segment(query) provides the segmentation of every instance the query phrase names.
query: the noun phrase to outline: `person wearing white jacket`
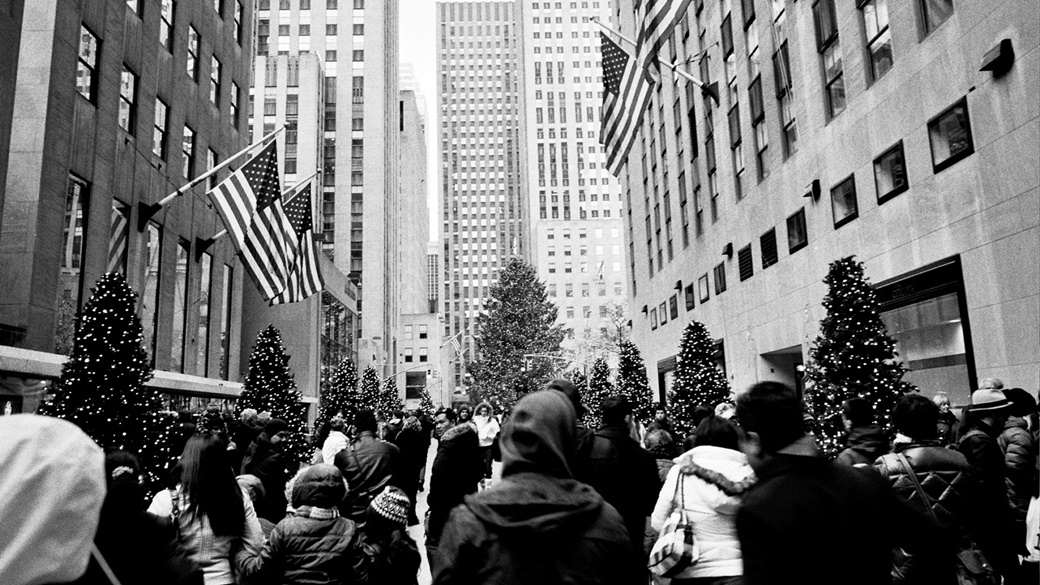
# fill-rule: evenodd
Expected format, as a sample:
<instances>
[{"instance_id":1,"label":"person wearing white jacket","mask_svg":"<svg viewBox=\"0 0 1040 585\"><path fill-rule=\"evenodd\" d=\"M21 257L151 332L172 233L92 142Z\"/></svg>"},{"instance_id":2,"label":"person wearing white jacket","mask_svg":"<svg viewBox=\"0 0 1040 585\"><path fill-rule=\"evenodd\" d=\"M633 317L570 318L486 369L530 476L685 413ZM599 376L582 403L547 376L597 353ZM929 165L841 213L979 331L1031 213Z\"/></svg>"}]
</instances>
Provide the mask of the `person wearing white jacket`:
<instances>
[{"instance_id":1,"label":"person wearing white jacket","mask_svg":"<svg viewBox=\"0 0 1040 585\"><path fill-rule=\"evenodd\" d=\"M674 460L676 464L669 472L651 518L651 528L659 532L667 519L679 505L683 506L694 527L696 541L700 552L699 561L671 580L672 585L688 584L705 585L737 585L741 584L742 566L741 551L735 524L736 513L744 493L753 485L756 479L746 457L739 449L739 431L733 423L720 417L709 416L700 423L694 432L696 446Z\"/></svg>"},{"instance_id":2,"label":"person wearing white jacket","mask_svg":"<svg viewBox=\"0 0 1040 585\"><path fill-rule=\"evenodd\" d=\"M476 413L473 418L473 422L476 426L481 454L485 464L485 479L490 479L492 476L492 449L494 442L500 431L500 425L498 419L494 414L492 406L486 401L479 404L476 409Z\"/></svg>"}]
</instances>

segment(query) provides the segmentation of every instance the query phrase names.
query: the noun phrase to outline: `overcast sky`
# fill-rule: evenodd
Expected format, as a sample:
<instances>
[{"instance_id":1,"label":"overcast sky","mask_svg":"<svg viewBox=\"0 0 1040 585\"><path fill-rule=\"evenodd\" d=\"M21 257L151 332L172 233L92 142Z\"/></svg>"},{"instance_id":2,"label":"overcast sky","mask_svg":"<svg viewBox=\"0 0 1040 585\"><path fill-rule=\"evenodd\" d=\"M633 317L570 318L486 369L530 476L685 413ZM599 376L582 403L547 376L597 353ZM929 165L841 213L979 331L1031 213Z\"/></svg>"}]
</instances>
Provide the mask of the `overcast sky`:
<instances>
[{"instance_id":1,"label":"overcast sky","mask_svg":"<svg viewBox=\"0 0 1040 585\"><path fill-rule=\"evenodd\" d=\"M438 185L436 167L436 133L437 129L436 110L436 87L435 0L399 0L400 62L412 65L426 103L426 122L428 207L431 211L430 232L431 239L437 239L439 230L439 219L434 212L436 208L436 192Z\"/></svg>"}]
</instances>

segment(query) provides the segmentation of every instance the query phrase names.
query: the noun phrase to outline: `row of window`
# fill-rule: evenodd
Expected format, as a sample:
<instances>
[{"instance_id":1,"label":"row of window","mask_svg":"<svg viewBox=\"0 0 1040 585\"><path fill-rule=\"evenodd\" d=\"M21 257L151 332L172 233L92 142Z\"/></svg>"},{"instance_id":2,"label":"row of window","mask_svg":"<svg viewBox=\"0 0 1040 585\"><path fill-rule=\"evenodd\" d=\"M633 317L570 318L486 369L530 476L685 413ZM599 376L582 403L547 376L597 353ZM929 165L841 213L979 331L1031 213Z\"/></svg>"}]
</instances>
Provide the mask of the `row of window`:
<instances>
[{"instance_id":1,"label":"row of window","mask_svg":"<svg viewBox=\"0 0 1040 585\"><path fill-rule=\"evenodd\" d=\"M564 283L564 298L572 298L575 296L575 287L574 283ZM591 287L591 283L581 283L580 297L587 298L592 296ZM559 296L559 289L557 283L548 283L548 296L555 298ZM606 282L599 282L597 285L597 296L602 297L606 297L608 288ZM621 282L615 282L613 286L613 294L620 297L623 293Z\"/></svg>"},{"instance_id":2,"label":"row of window","mask_svg":"<svg viewBox=\"0 0 1040 585\"><path fill-rule=\"evenodd\" d=\"M262 11L271 10L272 0L259 0L258 9ZM278 10L290 10L291 6L292 0L278 0ZM326 0L326 10L335 10L339 9L339 4L338 0ZM299 10L311 10L311 0L298 0ZM353 0L353 9L358 10L364 10L365 6L364 0Z\"/></svg>"}]
</instances>

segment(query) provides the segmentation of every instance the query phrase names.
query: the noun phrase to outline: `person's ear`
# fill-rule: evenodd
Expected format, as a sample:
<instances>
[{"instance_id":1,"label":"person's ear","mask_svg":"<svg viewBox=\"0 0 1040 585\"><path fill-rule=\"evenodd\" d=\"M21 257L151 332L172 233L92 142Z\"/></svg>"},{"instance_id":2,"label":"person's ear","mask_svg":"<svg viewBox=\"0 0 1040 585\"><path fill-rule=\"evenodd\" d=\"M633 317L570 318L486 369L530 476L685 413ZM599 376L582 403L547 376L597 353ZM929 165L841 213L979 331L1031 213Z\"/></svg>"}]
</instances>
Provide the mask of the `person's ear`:
<instances>
[{"instance_id":1,"label":"person's ear","mask_svg":"<svg viewBox=\"0 0 1040 585\"><path fill-rule=\"evenodd\" d=\"M744 432L740 439L740 449L747 457L758 457L761 452L761 441L758 432Z\"/></svg>"}]
</instances>

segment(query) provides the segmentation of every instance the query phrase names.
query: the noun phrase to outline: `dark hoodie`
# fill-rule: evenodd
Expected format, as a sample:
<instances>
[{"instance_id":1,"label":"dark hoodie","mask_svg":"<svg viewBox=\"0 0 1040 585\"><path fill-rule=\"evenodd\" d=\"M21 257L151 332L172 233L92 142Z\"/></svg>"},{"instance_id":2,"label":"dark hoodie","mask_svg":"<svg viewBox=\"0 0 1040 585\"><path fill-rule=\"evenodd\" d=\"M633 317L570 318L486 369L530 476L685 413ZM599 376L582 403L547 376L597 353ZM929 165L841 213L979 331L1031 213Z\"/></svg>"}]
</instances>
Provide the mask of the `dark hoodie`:
<instances>
[{"instance_id":1,"label":"dark hoodie","mask_svg":"<svg viewBox=\"0 0 1040 585\"><path fill-rule=\"evenodd\" d=\"M862 465L872 466L879 457L889 452L889 443L883 429L877 425L865 425L852 428L849 433L847 443L847 448L838 455L835 461L840 464L851 466Z\"/></svg>"},{"instance_id":2,"label":"dark hoodie","mask_svg":"<svg viewBox=\"0 0 1040 585\"><path fill-rule=\"evenodd\" d=\"M446 430L440 438L436 456L432 466L428 498L429 512L429 522L427 530L427 543L436 544L449 514L454 507L462 503L465 496L476 491L478 482L484 477L484 464L479 448L477 434L472 425L464 423Z\"/></svg>"},{"instance_id":3,"label":"dark hoodie","mask_svg":"<svg viewBox=\"0 0 1040 585\"><path fill-rule=\"evenodd\" d=\"M272 443L267 433L263 432L259 434L250 446L249 452L243 460L242 473L256 476L262 482L265 494L256 507L256 515L277 524L285 516L287 504L284 493L288 475L284 455L280 447Z\"/></svg>"},{"instance_id":4,"label":"dark hoodie","mask_svg":"<svg viewBox=\"0 0 1040 585\"><path fill-rule=\"evenodd\" d=\"M549 390L530 394L518 403L500 438L503 461L503 480L489 490L466 497L464 505L453 510L442 536L433 575L434 584L471 583L492 583L504 585L559 583L578 584L635 583L638 579L631 571L629 560L631 551L621 516L589 486L572 479L571 467L575 444L573 407L561 392Z\"/></svg>"}]
</instances>

